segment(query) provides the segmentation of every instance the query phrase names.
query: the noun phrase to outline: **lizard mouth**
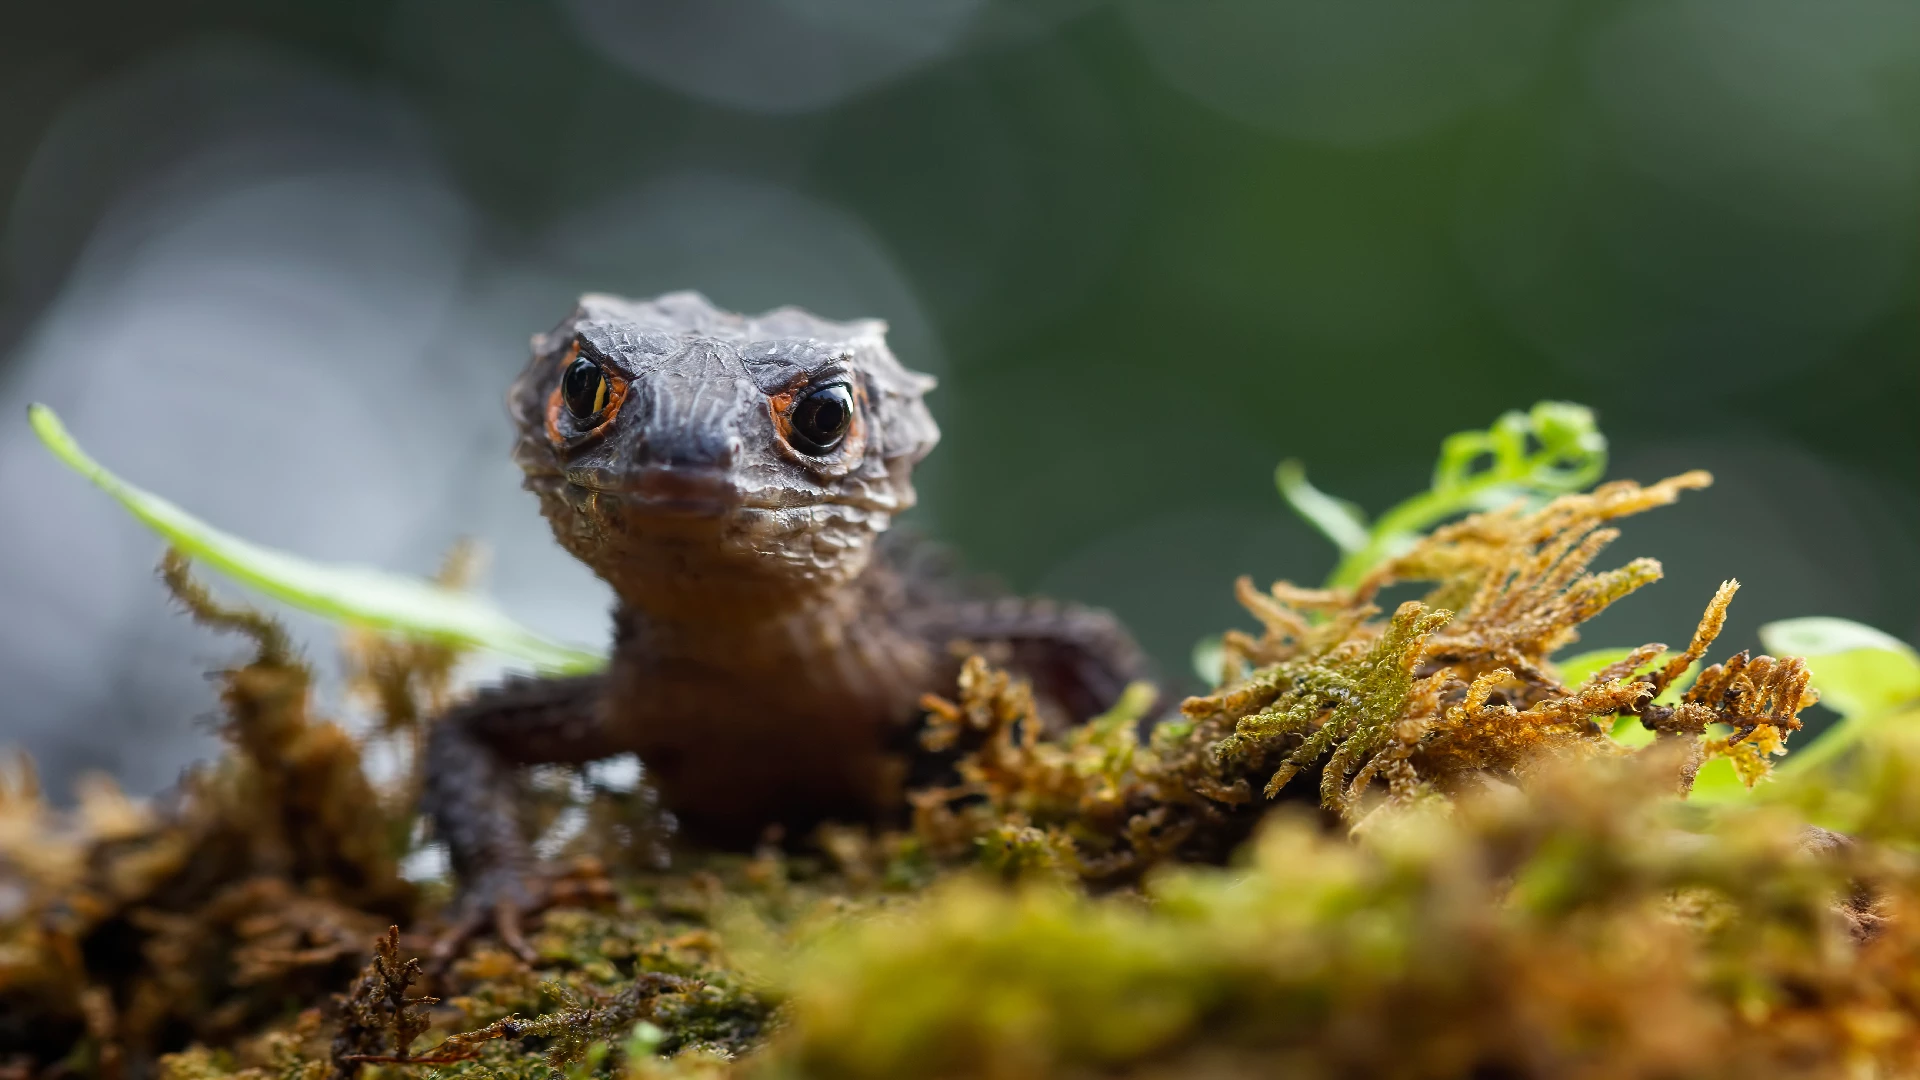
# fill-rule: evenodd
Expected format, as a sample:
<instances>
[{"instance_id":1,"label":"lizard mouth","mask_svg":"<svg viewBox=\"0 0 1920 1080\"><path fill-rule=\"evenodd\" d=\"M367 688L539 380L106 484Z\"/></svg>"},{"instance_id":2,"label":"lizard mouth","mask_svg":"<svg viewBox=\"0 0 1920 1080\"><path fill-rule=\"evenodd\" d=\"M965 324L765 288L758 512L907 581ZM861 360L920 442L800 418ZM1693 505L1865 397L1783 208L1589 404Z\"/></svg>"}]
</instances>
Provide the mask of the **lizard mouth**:
<instances>
[{"instance_id":1,"label":"lizard mouth","mask_svg":"<svg viewBox=\"0 0 1920 1080\"><path fill-rule=\"evenodd\" d=\"M899 500L884 492L819 492L794 489L754 489L742 486L728 470L701 466L649 465L635 468L575 467L564 470L566 482L603 498L615 500L641 512L667 517L720 518L744 512L778 513L825 506L839 506L866 513L893 514L900 509Z\"/></svg>"},{"instance_id":2,"label":"lizard mouth","mask_svg":"<svg viewBox=\"0 0 1920 1080\"><path fill-rule=\"evenodd\" d=\"M647 466L618 472L596 468L572 468L565 472L569 483L600 495L611 496L649 512L669 516L702 517L720 517L744 505L748 501L725 470L697 467Z\"/></svg>"}]
</instances>

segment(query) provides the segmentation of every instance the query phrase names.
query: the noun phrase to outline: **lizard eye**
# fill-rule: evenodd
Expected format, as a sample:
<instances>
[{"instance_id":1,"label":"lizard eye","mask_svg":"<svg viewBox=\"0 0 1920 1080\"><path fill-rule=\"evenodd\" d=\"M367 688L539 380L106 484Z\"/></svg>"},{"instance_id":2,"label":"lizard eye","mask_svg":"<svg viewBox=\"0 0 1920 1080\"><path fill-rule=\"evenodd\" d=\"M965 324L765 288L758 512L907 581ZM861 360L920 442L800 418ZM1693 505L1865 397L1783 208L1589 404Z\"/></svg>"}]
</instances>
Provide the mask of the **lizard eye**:
<instances>
[{"instance_id":1,"label":"lizard eye","mask_svg":"<svg viewBox=\"0 0 1920 1080\"><path fill-rule=\"evenodd\" d=\"M604 410L609 399L609 384L606 376L598 364L584 357L578 357L564 371L561 388L562 399L570 413L579 421L589 420Z\"/></svg>"},{"instance_id":2,"label":"lizard eye","mask_svg":"<svg viewBox=\"0 0 1920 1080\"><path fill-rule=\"evenodd\" d=\"M790 440L796 449L811 455L825 455L839 445L850 428L853 416L853 405L851 393L845 384L836 383L816 390L800 401L792 415Z\"/></svg>"}]
</instances>

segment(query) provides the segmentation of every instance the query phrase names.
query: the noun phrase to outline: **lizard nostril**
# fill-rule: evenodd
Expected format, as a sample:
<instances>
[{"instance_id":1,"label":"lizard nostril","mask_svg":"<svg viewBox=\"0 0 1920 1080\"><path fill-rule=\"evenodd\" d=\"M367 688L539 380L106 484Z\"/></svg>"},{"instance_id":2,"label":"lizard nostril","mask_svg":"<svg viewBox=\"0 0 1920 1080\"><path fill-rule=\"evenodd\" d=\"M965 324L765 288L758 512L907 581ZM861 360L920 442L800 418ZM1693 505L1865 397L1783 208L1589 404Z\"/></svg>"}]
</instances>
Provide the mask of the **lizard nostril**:
<instances>
[{"instance_id":1,"label":"lizard nostril","mask_svg":"<svg viewBox=\"0 0 1920 1080\"><path fill-rule=\"evenodd\" d=\"M730 436L723 444L715 464L722 468L731 467L744 452L744 442L739 436Z\"/></svg>"}]
</instances>

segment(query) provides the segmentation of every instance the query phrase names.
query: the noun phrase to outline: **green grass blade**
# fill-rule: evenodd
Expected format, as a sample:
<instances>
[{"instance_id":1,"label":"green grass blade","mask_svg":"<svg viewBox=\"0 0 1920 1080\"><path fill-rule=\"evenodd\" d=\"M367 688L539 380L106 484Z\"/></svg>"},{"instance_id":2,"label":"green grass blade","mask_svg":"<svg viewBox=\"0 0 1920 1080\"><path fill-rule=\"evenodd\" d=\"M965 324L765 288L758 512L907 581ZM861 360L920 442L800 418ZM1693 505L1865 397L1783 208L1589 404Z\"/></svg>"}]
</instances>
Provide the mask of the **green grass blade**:
<instances>
[{"instance_id":1,"label":"green grass blade","mask_svg":"<svg viewBox=\"0 0 1920 1080\"><path fill-rule=\"evenodd\" d=\"M325 564L258 545L216 529L172 503L123 481L85 454L52 410L36 403L29 408L29 420L38 438L62 461L118 501L130 513L184 553L237 582L290 605L335 620L488 650L528 662L539 670L554 673L584 672L605 666L604 655L566 646L527 630L486 599L419 579L358 566Z\"/></svg>"}]
</instances>

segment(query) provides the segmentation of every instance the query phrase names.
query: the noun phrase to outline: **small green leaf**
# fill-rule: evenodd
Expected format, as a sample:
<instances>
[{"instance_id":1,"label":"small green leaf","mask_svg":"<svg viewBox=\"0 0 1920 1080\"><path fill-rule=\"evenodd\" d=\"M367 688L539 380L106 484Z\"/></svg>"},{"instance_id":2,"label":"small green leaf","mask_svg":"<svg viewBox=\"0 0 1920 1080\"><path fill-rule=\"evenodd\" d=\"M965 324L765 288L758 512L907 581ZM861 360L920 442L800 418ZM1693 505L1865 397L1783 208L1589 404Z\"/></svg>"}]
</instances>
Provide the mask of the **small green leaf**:
<instances>
[{"instance_id":1,"label":"small green leaf","mask_svg":"<svg viewBox=\"0 0 1920 1080\"><path fill-rule=\"evenodd\" d=\"M51 409L36 403L29 408L29 420L38 438L62 461L114 498L130 513L184 553L244 585L286 603L335 620L486 649L528 662L538 669L555 673L586 672L604 667L605 657L599 654L559 644L526 629L482 597L438 586L428 581L358 566L325 564L257 545L216 529L168 501L125 482L88 457Z\"/></svg>"},{"instance_id":2,"label":"small green leaf","mask_svg":"<svg viewBox=\"0 0 1920 1080\"><path fill-rule=\"evenodd\" d=\"M1207 688L1215 688L1222 685L1224 654L1221 635L1215 634L1203 638L1196 642L1190 654L1191 668Z\"/></svg>"},{"instance_id":3,"label":"small green leaf","mask_svg":"<svg viewBox=\"0 0 1920 1080\"><path fill-rule=\"evenodd\" d=\"M1281 494L1299 515L1317 528L1344 552L1355 552L1364 549L1370 539L1365 514L1357 505L1325 494L1307 480L1303 463L1289 458L1276 466L1275 481Z\"/></svg>"},{"instance_id":4,"label":"small green leaf","mask_svg":"<svg viewBox=\"0 0 1920 1080\"><path fill-rule=\"evenodd\" d=\"M1288 504L1335 542L1345 555L1327 582L1330 586L1353 586L1378 564L1409 548L1425 530L1461 514L1498 507L1523 498L1549 497L1587 488L1605 472L1608 446L1589 408L1572 403L1543 401L1527 412L1508 411L1486 430L1454 433L1443 441L1430 488L1398 504L1369 525L1358 507L1318 490L1308 483L1298 461L1283 462L1276 471L1276 481Z\"/></svg>"},{"instance_id":5,"label":"small green leaf","mask_svg":"<svg viewBox=\"0 0 1920 1080\"><path fill-rule=\"evenodd\" d=\"M1135 728L1154 706L1160 692L1154 683L1146 681L1134 681L1124 689L1120 698L1105 712L1084 722L1084 728L1093 733L1104 735L1111 734L1124 728Z\"/></svg>"},{"instance_id":6,"label":"small green leaf","mask_svg":"<svg viewBox=\"0 0 1920 1080\"><path fill-rule=\"evenodd\" d=\"M1568 686L1579 686L1603 668L1625 659L1633 651L1626 648L1610 648L1591 651L1554 662ZM1618 718L1609 731L1610 737L1616 742L1629 747L1640 747L1651 743L1656 736L1636 716L1626 715ZM1655 700L1662 704L1675 704L1697 674L1700 665L1695 661ZM1662 663L1663 654L1630 673L1636 675L1652 671Z\"/></svg>"},{"instance_id":7,"label":"small green leaf","mask_svg":"<svg viewBox=\"0 0 1920 1080\"><path fill-rule=\"evenodd\" d=\"M1841 653L1809 658L1813 686L1820 691L1822 704L1847 717L1871 715L1911 704L1920 704L1920 662L1910 655L1875 649L1859 649Z\"/></svg>"},{"instance_id":8,"label":"small green leaf","mask_svg":"<svg viewBox=\"0 0 1920 1080\"><path fill-rule=\"evenodd\" d=\"M1827 617L1811 617L1770 623L1760 629L1761 641L1775 655L1798 655L1807 657L1814 687L1821 692L1822 703L1844 716L1871 714L1920 701L1920 656L1910 645L1872 627L1842 619Z\"/></svg>"},{"instance_id":9,"label":"small green leaf","mask_svg":"<svg viewBox=\"0 0 1920 1080\"><path fill-rule=\"evenodd\" d=\"M1870 626L1835 617L1810 617L1770 623L1760 628L1761 641L1774 654L1806 656L1813 686L1821 694L1821 703L1839 713L1843 719L1810 743L1796 750L1774 771L1783 777L1799 778L1813 774L1858 745L1882 724L1920 720L1920 655L1908 644Z\"/></svg>"},{"instance_id":10,"label":"small green leaf","mask_svg":"<svg viewBox=\"0 0 1920 1080\"><path fill-rule=\"evenodd\" d=\"M1751 797L1756 789L1748 789L1728 758L1714 758L1701 765L1687 799L1691 804L1708 805L1738 802Z\"/></svg>"},{"instance_id":11,"label":"small green leaf","mask_svg":"<svg viewBox=\"0 0 1920 1080\"><path fill-rule=\"evenodd\" d=\"M1607 648L1592 651L1555 661L1563 682L1570 686L1579 686L1601 669L1625 659L1632 650L1625 648ZM1697 675L1701 665L1695 660L1654 700L1662 704L1676 704ZM1662 652L1629 674L1635 676L1648 673L1662 666L1667 653Z\"/></svg>"},{"instance_id":12,"label":"small green leaf","mask_svg":"<svg viewBox=\"0 0 1920 1080\"><path fill-rule=\"evenodd\" d=\"M626 1058L630 1061L636 1061L654 1056L666 1039L666 1032L656 1025L646 1020L640 1020L634 1026L624 1048Z\"/></svg>"},{"instance_id":13,"label":"small green leaf","mask_svg":"<svg viewBox=\"0 0 1920 1080\"><path fill-rule=\"evenodd\" d=\"M1174 745L1187 739L1192 733L1194 726L1193 721L1183 718L1160 720L1150 734L1155 746Z\"/></svg>"},{"instance_id":14,"label":"small green leaf","mask_svg":"<svg viewBox=\"0 0 1920 1080\"><path fill-rule=\"evenodd\" d=\"M1555 667L1559 670L1561 680L1569 686L1579 686L1601 669L1625 659L1632 650L1627 648L1607 648L1594 650L1554 661Z\"/></svg>"},{"instance_id":15,"label":"small green leaf","mask_svg":"<svg viewBox=\"0 0 1920 1080\"><path fill-rule=\"evenodd\" d=\"M1761 626L1759 633L1764 646L1776 655L1823 656L1863 649L1873 649L1902 654L1920 664L1920 658L1911 645L1874 627L1841 618L1816 616L1777 621Z\"/></svg>"},{"instance_id":16,"label":"small green leaf","mask_svg":"<svg viewBox=\"0 0 1920 1080\"><path fill-rule=\"evenodd\" d=\"M1526 412L1508 411L1488 429L1455 433L1443 440L1430 489L1401 502L1370 524L1361 507L1321 491L1307 480L1303 463L1290 458L1275 468L1276 487L1290 507L1339 547L1343 557L1325 583L1330 587L1354 586L1377 565L1410 549L1425 531L1455 516L1506 506L1518 500L1550 497L1587 488L1605 473L1608 445L1589 408L1569 402L1541 401ZM1219 670L1199 668L1204 643L1195 649L1196 670L1213 686Z\"/></svg>"},{"instance_id":17,"label":"small green leaf","mask_svg":"<svg viewBox=\"0 0 1920 1080\"><path fill-rule=\"evenodd\" d=\"M1616 718L1607 735L1616 743L1632 748L1637 748L1649 745L1657 738L1656 733L1645 726L1636 715L1624 715Z\"/></svg>"}]
</instances>

